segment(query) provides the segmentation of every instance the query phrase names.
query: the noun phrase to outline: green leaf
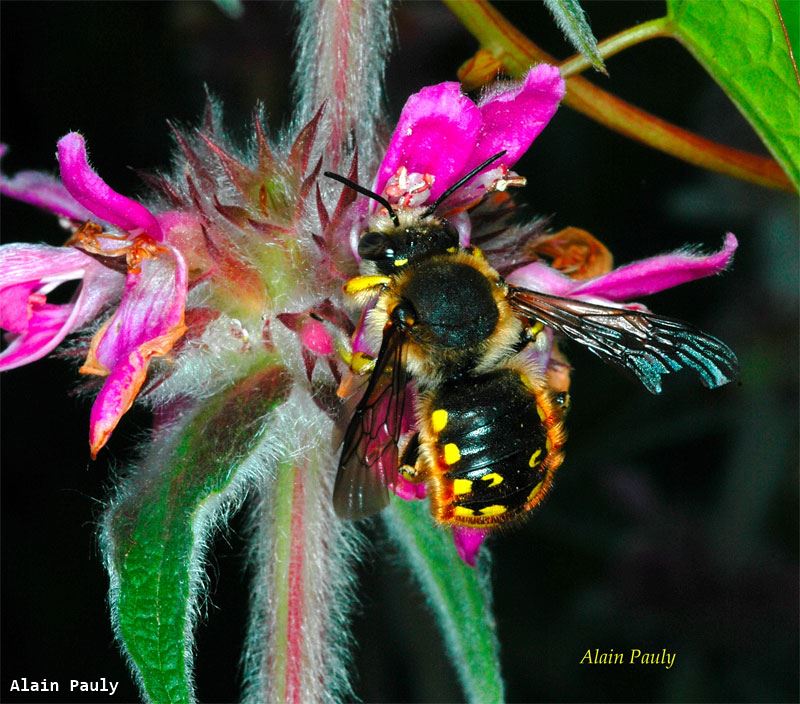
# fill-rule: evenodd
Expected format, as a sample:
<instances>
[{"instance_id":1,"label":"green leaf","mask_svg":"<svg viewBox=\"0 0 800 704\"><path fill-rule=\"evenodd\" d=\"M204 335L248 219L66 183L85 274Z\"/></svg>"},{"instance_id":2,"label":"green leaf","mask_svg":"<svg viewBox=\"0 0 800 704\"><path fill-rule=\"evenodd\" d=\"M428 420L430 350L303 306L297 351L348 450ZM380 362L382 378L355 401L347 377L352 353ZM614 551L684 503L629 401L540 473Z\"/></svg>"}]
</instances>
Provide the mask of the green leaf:
<instances>
[{"instance_id":1,"label":"green leaf","mask_svg":"<svg viewBox=\"0 0 800 704\"><path fill-rule=\"evenodd\" d=\"M488 555L482 554L477 568L468 567L457 554L450 531L435 524L428 510L428 502L394 499L384 514L386 525L421 586L438 621L453 665L456 669L467 700L476 704L490 704L504 701L504 686L500 671L499 648L491 603Z\"/></svg>"},{"instance_id":2,"label":"green leaf","mask_svg":"<svg viewBox=\"0 0 800 704\"><path fill-rule=\"evenodd\" d=\"M779 6L795 58L796 62L800 53L800 2L797 0L779 0Z\"/></svg>"},{"instance_id":3,"label":"green leaf","mask_svg":"<svg viewBox=\"0 0 800 704\"><path fill-rule=\"evenodd\" d=\"M115 629L137 677L146 700L160 704L194 702L191 671L193 627L204 571L202 562L211 527L235 497L243 493L246 463L252 458L266 429L265 416L288 394L289 380L279 367L271 367L257 373L207 402L164 440L157 441L142 464L125 483L107 513L102 540L111 582L111 604Z\"/></svg>"},{"instance_id":4,"label":"green leaf","mask_svg":"<svg viewBox=\"0 0 800 704\"><path fill-rule=\"evenodd\" d=\"M779 16L771 0L727 0L723 2L704 0L667 0L674 34L709 72L748 120L795 185L800 186L800 85L790 58L789 48Z\"/></svg>"},{"instance_id":5,"label":"green leaf","mask_svg":"<svg viewBox=\"0 0 800 704\"><path fill-rule=\"evenodd\" d=\"M545 4L553 16L560 30L576 49L588 59L596 70L606 73L604 62L597 49L597 42L588 23L586 16L578 0L545 0Z\"/></svg>"}]
</instances>

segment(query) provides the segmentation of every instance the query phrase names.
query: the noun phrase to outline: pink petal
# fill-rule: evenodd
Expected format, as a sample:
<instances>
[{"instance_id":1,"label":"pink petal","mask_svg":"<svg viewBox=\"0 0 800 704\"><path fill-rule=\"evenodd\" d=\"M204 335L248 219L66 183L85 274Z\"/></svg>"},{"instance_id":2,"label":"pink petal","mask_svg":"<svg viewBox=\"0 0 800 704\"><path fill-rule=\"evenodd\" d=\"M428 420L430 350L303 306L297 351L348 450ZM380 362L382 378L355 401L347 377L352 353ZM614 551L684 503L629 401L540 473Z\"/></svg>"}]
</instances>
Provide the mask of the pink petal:
<instances>
[{"instance_id":1,"label":"pink petal","mask_svg":"<svg viewBox=\"0 0 800 704\"><path fill-rule=\"evenodd\" d=\"M66 336L82 327L97 316L118 294L122 277L97 264L90 269L74 301L70 304L56 305L50 304L30 305L30 318L26 321L26 328L10 342L9 346L0 355L0 371L6 371L41 359L58 346ZM6 289L0 296L4 297Z\"/></svg>"},{"instance_id":2,"label":"pink petal","mask_svg":"<svg viewBox=\"0 0 800 704\"><path fill-rule=\"evenodd\" d=\"M569 296L580 282L574 280L545 264L537 261L526 265L517 269L508 275L507 279L510 284L543 293L559 296Z\"/></svg>"},{"instance_id":3,"label":"pink petal","mask_svg":"<svg viewBox=\"0 0 800 704\"><path fill-rule=\"evenodd\" d=\"M333 339L323 324L316 320L308 318L301 327L299 335L302 344L315 354L326 356L332 354L334 350Z\"/></svg>"},{"instance_id":4,"label":"pink petal","mask_svg":"<svg viewBox=\"0 0 800 704\"><path fill-rule=\"evenodd\" d=\"M376 352L369 343L367 339L367 315L370 310L374 308L377 301L377 295L374 300L363 308L352 337L352 352L359 352L374 357Z\"/></svg>"},{"instance_id":5,"label":"pink petal","mask_svg":"<svg viewBox=\"0 0 800 704\"><path fill-rule=\"evenodd\" d=\"M109 270L77 250L41 245L11 244L0 249L0 327L12 332L9 345L0 355L0 371L11 369L37 360L49 354L67 335L86 324L119 295L122 278L119 274ZM61 282L83 278L83 283L72 303L60 305L46 303L46 294Z\"/></svg>"},{"instance_id":6,"label":"pink petal","mask_svg":"<svg viewBox=\"0 0 800 704\"><path fill-rule=\"evenodd\" d=\"M375 187L375 192L382 193L388 179L396 173L402 165L411 173L431 174L435 177L429 197L430 201L434 200L461 175L473 149L481 122L480 113L474 103L461 92L459 83L447 82L425 88L409 97L403 109L377 176Z\"/></svg>"},{"instance_id":7,"label":"pink petal","mask_svg":"<svg viewBox=\"0 0 800 704\"><path fill-rule=\"evenodd\" d=\"M131 406L146 377L149 360L137 349L131 352L128 358L114 369L107 379L93 404L90 415L90 445L92 457L95 458L100 449L104 446L120 419Z\"/></svg>"},{"instance_id":8,"label":"pink petal","mask_svg":"<svg viewBox=\"0 0 800 704\"><path fill-rule=\"evenodd\" d=\"M477 554L481 546L488 534L489 531L459 526L453 527L453 537L456 549L459 555L464 562L471 567L475 566Z\"/></svg>"},{"instance_id":9,"label":"pink petal","mask_svg":"<svg viewBox=\"0 0 800 704\"><path fill-rule=\"evenodd\" d=\"M97 362L108 371L112 370L118 365L127 361L131 352L156 339L168 334L177 326L182 325L187 292L187 270L184 259L176 249L168 246L162 255L143 259L140 272L130 272L127 277L120 305L93 347Z\"/></svg>"},{"instance_id":10,"label":"pink petal","mask_svg":"<svg viewBox=\"0 0 800 704\"><path fill-rule=\"evenodd\" d=\"M420 500L425 498L426 494L426 487L423 482L417 483L410 482L402 476L398 476L392 488L395 494L403 500Z\"/></svg>"},{"instance_id":11,"label":"pink petal","mask_svg":"<svg viewBox=\"0 0 800 704\"><path fill-rule=\"evenodd\" d=\"M0 247L0 288L21 283L65 281L82 278L86 268L95 260L76 249L69 247L58 247L36 244L13 243Z\"/></svg>"},{"instance_id":12,"label":"pink petal","mask_svg":"<svg viewBox=\"0 0 800 704\"><path fill-rule=\"evenodd\" d=\"M728 267L738 245L736 237L731 233L727 233L721 251L708 255L701 255L686 251L679 251L649 258L620 267L607 274L583 283L573 290L572 295L579 296L596 296L611 301L622 301L655 293L690 281L720 273Z\"/></svg>"},{"instance_id":13,"label":"pink petal","mask_svg":"<svg viewBox=\"0 0 800 704\"><path fill-rule=\"evenodd\" d=\"M323 323L311 317L307 311L302 313L282 313L277 315L277 319L288 328L297 334L302 344L309 350L315 354L325 356L332 354L334 350L334 340Z\"/></svg>"},{"instance_id":14,"label":"pink petal","mask_svg":"<svg viewBox=\"0 0 800 704\"><path fill-rule=\"evenodd\" d=\"M24 365L42 358L55 348L74 327L72 323L77 313L76 308L70 305L51 305L45 304L37 307L33 305L31 317L27 320L26 330L14 338L6 349L0 355L0 371L5 371Z\"/></svg>"},{"instance_id":15,"label":"pink petal","mask_svg":"<svg viewBox=\"0 0 800 704\"><path fill-rule=\"evenodd\" d=\"M0 173L0 193L7 196L46 210L58 216L80 221L90 220L91 214L72 197L62 183L51 175L34 171L23 171L10 178ZM8 150L3 146L0 157Z\"/></svg>"},{"instance_id":16,"label":"pink petal","mask_svg":"<svg viewBox=\"0 0 800 704\"><path fill-rule=\"evenodd\" d=\"M461 211L453 215L447 217L447 219L451 225L455 228L459 235L459 246L467 249L470 245L471 237L471 219L466 211Z\"/></svg>"},{"instance_id":17,"label":"pink petal","mask_svg":"<svg viewBox=\"0 0 800 704\"><path fill-rule=\"evenodd\" d=\"M129 409L145 379L150 360L154 357L166 355L185 331L184 312L187 290L187 274L185 262L177 250L169 246L163 255L142 260L140 273L129 273L120 307L109 321L97 334L82 372L87 373L111 372L93 406L90 418L90 443L92 458L96 456L125 412Z\"/></svg>"},{"instance_id":18,"label":"pink petal","mask_svg":"<svg viewBox=\"0 0 800 704\"><path fill-rule=\"evenodd\" d=\"M58 158L61 171L62 181L69 192L78 202L98 218L132 234L146 233L155 241L161 241L163 237L162 230L152 213L143 206L111 189L91 168L88 162L83 136L73 131L60 139L58 143Z\"/></svg>"},{"instance_id":19,"label":"pink petal","mask_svg":"<svg viewBox=\"0 0 800 704\"><path fill-rule=\"evenodd\" d=\"M565 85L557 67L546 64L540 64L531 69L524 80L512 89L500 89L484 97L478 105L482 119L476 147L465 171L475 167L486 159L502 150L507 152L498 163L512 167L527 150L533 141L550 121L565 93Z\"/></svg>"},{"instance_id":20,"label":"pink petal","mask_svg":"<svg viewBox=\"0 0 800 704\"><path fill-rule=\"evenodd\" d=\"M26 331L30 317L31 297L35 295L36 291L41 285L37 282L29 282L3 287L0 291L0 328L12 333L22 333ZM45 298L42 294L38 294L40 298Z\"/></svg>"}]
</instances>

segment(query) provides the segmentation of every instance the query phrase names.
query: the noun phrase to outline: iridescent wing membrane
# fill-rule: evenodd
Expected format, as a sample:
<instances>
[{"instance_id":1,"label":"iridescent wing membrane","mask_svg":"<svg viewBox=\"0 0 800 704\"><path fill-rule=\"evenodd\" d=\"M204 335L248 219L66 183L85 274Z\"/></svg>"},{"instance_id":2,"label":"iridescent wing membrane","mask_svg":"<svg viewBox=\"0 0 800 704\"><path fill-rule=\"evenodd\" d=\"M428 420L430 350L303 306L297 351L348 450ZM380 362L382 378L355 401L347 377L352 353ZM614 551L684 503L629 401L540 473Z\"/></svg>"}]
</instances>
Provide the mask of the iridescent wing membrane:
<instances>
[{"instance_id":1,"label":"iridescent wing membrane","mask_svg":"<svg viewBox=\"0 0 800 704\"><path fill-rule=\"evenodd\" d=\"M597 305L574 299L567 299L510 286L508 298L513 309L527 318L533 318L586 347L603 360L621 367L634 374L650 392L656 394L661 392L661 376L685 368L693 369L707 388L716 388L734 379L738 373L738 364L734 352L718 339L681 321L644 312Z\"/></svg>"},{"instance_id":2,"label":"iridescent wing membrane","mask_svg":"<svg viewBox=\"0 0 800 704\"><path fill-rule=\"evenodd\" d=\"M344 436L342 452L333 493L333 502L336 513L342 518L355 519L373 515L389 503L389 488L396 483L398 474L398 446L406 404L406 387L409 377L405 367L404 335L390 324L384 331L382 343L371 377Z\"/></svg>"}]
</instances>

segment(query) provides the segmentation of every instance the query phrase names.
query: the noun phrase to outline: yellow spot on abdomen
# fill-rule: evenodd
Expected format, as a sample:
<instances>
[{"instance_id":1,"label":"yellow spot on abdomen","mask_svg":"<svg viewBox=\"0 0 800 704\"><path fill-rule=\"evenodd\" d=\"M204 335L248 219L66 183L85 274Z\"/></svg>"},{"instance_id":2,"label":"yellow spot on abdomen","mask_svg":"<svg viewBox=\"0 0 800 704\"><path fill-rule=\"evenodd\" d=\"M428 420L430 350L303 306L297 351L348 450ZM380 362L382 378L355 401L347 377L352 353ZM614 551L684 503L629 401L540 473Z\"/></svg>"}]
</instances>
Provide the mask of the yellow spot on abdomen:
<instances>
[{"instance_id":1,"label":"yellow spot on abdomen","mask_svg":"<svg viewBox=\"0 0 800 704\"><path fill-rule=\"evenodd\" d=\"M484 475L480 480L485 481L492 482L489 484L489 488L496 486L503 482L503 477L499 474L494 472Z\"/></svg>"},{"instance_id":2,"label":"yellow spot on abdomen","mask_svg":"<svg viewBox=\"0 0 800 704\"><path fill-rule=\"evenodd\" d=\"M455 479L453 483L453 493L456 495L460 495L465 494L471 492L472 488L472 481L465 479Z\"/></svg>"},{"instance_id":3,"label":"yellow spot on abdomen","mask_svg":"<svg viewBox=\"0 0 800 704\"><path fill-rule=\"evenodd\" d=\"M544 482L539 482L532 490L528 496L527 501L531 501L538 494L542 487L543 483Z\"/></svg>"},{"instance_id":4,"label":"yellow spot on abdomen","mask_svg":"<svg viewBox=\"0 0 800 704\"><path fill-rule=\"evenodd\" d=\"M446 464L450 465L454 464L459 461L461 457L459 449L456 444L452 443L447 443L444 447L444 459Z\"/></svg>"},{"instance_id":5,"label":"yellow spot on abdomen","mask_svg":"<svg viewBox=\"0 0 800 704\"><path fill-rule=\"evenodd\" d=\"M502 514L506 512L507 508L501 505L492 505L480 509L480 514L486 516L494 516Z\"/></svg>"},{"instance_id":6,"label":"yellow spot on abdomen","mask_svg":"<svg viewBox=\"0 0 800 704\"><path fill-rule=\"evenodd\" d=\"M438 409L433 411L431 416L432 428L434 432L438 433L445 428L448 420L448 412L444 409Z\"/></svg>"},{"instance_id":7,"label":"yellow spot on abdomen","mask_svg":"<svg viewBox=\"0 0 800 704\"><path fill-rule=\"evenodd\" d=\"M365 275L355 277L346 282L344 286L344 292L349 295L354 295L360 292L385 285L390 282L390 277L382 275Z\"/></svg>"},{"instance_id":8,"label":"yellow spot on abdomen","mask_svg":"<svg viewBox=\"0 0 800 704\"><path fill-rule=\"evenodd\" d=\"M476 515L473 510L465 507L459 506L455 506L453 512L454 516L467 517L472 517Z\"/></svg>"},{"instance_id":9,"label":"yellow spot on abdomen","mask_svg":"<svg viewBox=\"0 0 800 704\"><path fill-rule=\"evenodd\" d=\"M547 415L546 411L542 407L537 404L536 409L537 407L537 413L541 421L545 421L547 417Z\"/></svg>"},{"instance_id":10,"label":"yellow spot on abdomen","mask_svg":"<svg viewBox=\"0 0 800 704\"><path fill-rule=\"evenodd\" d=\"M393 266L398 267L403 266L408 263L408 259L406 258L402 258L404 259L398 259L393 262Z\"/></svg>"},{"instance_id":11,"label":"yellow spot on abdomen","mask_svg":"<svg viewBox=\"0 0 800 704\"><path fill-rule=\"evenodd\" d=\"M529 460L529 467L533 468L540 464L540 456L542 451L541 448L535 451L531 456Z\"/></svg>"}]
</instances>

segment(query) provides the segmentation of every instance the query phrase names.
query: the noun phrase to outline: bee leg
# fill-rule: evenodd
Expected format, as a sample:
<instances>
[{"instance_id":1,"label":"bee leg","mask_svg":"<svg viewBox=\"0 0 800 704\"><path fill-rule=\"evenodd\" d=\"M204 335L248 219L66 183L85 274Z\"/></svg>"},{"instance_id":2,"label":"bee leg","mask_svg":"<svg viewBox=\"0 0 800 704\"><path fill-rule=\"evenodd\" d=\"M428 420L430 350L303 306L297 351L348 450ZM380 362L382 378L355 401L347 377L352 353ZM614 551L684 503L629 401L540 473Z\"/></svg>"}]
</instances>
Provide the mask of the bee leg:
<instances>
[{"instance_id":1,"label":"bee leg","mask_svg":"<svg viewBox=\"0 0 800 704\"><path fill-rule=\"evenodd\" d=\"M419 434L415 433L410 439L403 451L400 461L399 473L407 480L413 483L419 483L425 479L419 467Z\"/></svg>"},{"instance_id":2,"label":"bee leg","mask_svg":"<svg viewBox=\"0 0 800 704\"><path fill-rule=\"evenodd\" d=\"M368 302L372 297L391 281L390 277L383 275L361 275L350 279L345 284L343 288L344 293L349 297L360 303Z\"/></svg>"},{"instance_id":3,"label":"bee leg","mask_svg":"<svg viewBox=\"0 0 800 704\"><path fill-rule=\"evenodd\" d=\"M535 343L544 330L544 326L542 322L538 321L531 321L530 325L526 327L523 333L530 343Z\"/></svg>"}]
</instances>

